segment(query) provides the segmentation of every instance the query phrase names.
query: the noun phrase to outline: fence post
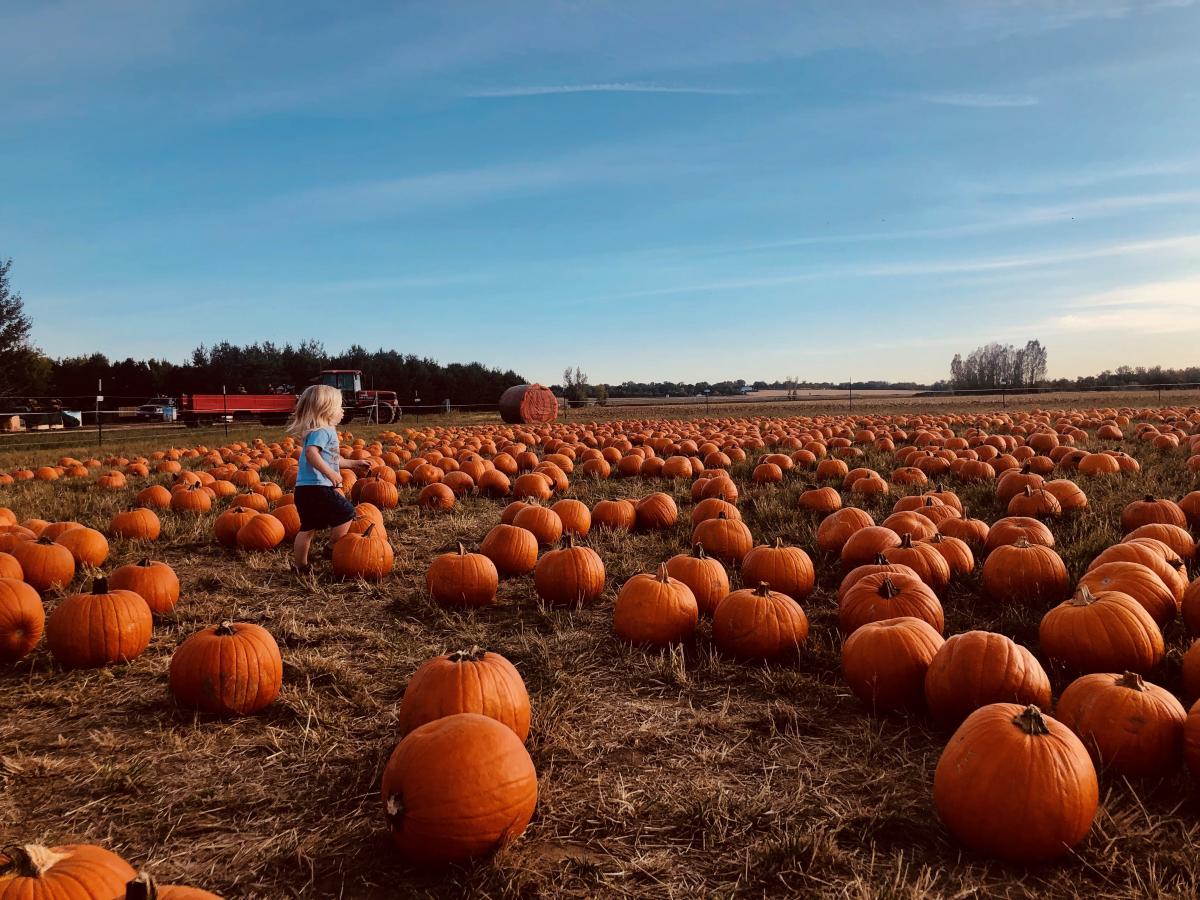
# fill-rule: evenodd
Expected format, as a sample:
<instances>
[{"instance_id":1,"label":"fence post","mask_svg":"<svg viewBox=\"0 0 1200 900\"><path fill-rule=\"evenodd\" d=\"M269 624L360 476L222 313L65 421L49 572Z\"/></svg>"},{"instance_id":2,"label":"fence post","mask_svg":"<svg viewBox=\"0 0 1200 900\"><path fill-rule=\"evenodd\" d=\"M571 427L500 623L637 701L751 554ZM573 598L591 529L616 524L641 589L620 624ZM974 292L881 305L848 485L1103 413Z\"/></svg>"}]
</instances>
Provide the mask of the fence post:
<instances>
[{"instance_id":1,"label":"fence post","mask_svg":"<svg viewBox=\"0 0 1200 900\"><path fill-rule=\"evenodd\" d=\"M849 397L849 411L852 416L853 410L853 382L852 378L848 381Z\"/></svg>"},{"instance_id":2,"label":"fence post","mask_svg":"<svg viewBox=\"0 0 1200 900\"><path fill-rule=\"evenodd\" d=\"M100 412L100 406L103 396L102 379L98 379L98 385L95 406L98 434L98 446L102 448L103 442L102 418Z\"/></svg>"},{"instance_id":3,"label":"fence post","mask_svg":"<svg viewBox=\"0 0 1200 900\"><path fill-rule=\"evenodd\" d=\"M227 440L229 427L228 418L227 387L223 383L222 387L223 403L223 423L225 436Z\"/></svg>"}]
</instances>

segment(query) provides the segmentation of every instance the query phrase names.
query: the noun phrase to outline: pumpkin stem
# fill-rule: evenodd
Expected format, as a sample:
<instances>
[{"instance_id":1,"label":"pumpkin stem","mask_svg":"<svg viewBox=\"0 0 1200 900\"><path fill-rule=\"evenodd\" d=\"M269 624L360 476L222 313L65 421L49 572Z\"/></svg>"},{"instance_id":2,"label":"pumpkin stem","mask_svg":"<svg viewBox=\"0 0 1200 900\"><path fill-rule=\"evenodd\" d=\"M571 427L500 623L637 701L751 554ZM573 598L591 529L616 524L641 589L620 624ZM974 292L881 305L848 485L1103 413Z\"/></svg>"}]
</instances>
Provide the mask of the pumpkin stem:
<instances>
[{"instance_id":1,"label":"pumpkin stem","mask_svg":"<svg viewBox=\"0 0 1200 900\"><path fill-rule=\"evenodd\" d=\"M1144 502L1149 503L1153 503L1157 501L1153 495L1148 494L1144 498Z\"/></svg>"},{"instance_id":2,"label":"pumpkin stem","mask_svg":"<svg viewBox=\"0 0 1200 900\"><path fill-rule=\"evenodd\" d=\"M575 532L568 530L563 536L560 547L562 549L573 549L576 545Z\"/></svg>"},{"instance_id":3,"label":"pumpkin stem","mask_svg":"<svg viewBox=\"0 0 1200 900\"><path fill-rule=\"evenodd\" d=\"M1084 606L1089 605L1094 602L1096 598L1092 593L1087 585L1080 585L1077 592L1070 602L1074 606Z\"/></svg>"},{"instance_id":4,"label":"pumpkin stem","mask_svg":"<svg viewBox=\"0 0 1200 900\"><path fill-rule=\"evenodd\" d=\"M1024 489L1024 495L1027 497L1033 497L1033 492L1031 485L1026 485Z\"/></svg>"},{"instance_id":5,"label":"pumpkin stem","mask_svg":"<svg viewBox=\"0 0 1200 900\"><path fill-rule=\"evenodd\" d=\"M775 549L783 549L784 545L783 539L780 537L776 537L773 545Z\"/></svg>"},{"instance_id":6,"label":"pumpkin stem","mask_svg":"<svg viewBox=\"0 0 1200 900\"><path fill-rule=\"evenodd\" d=\"M449 661L457 663L470 661L475 662L483 659L487 651L477 645L473 645L469 650L460 650L449 653L447 657Z\"/></svg>"},{"instance_id":7,"label":"pumpkin stem","mask_svg":"<svg viewBox=\"0 0 1200 900\"><path fill-rule=\"evenodd\" d=\"M770 590L769 583L765 581L760 581L755 591L756 596L767 597L771 594Z\"/></svg>"},{"instance_id":8,"label":"pumpkin stem","mask_svg":"<svg viewBox=\"0 0 1200 900\"><path fill-rule=\"evenodd\" d=\"M912 549L912 537L911 533L904 533L901 537L901 549Z\"/></svg>"},{"instance_id":9,"label":"pumpkin stem","mask_svg":"<svg viewBox=\"0 0 1200 900\"><path fill-rule=\"evenodd\" d=\"M466 552L464 544L461 542L457 542L458 556L465 556Z\"/></svg>"},{"instance_id":10,"label":"pumpkin stem","mask_svg":"<svg viewBox=\"0 0 1200 900\"><path fill-rule=\"evenodd\" d=\"M876 552L874 560L874 564L882 566L884 565L888 565L888 561L885 555L881 552Z\"/></svg>"},{"instance_id":11,"label":"pumpkin stem","mask_svg":"<svg viewBox=\"0 0 1200 900\"><path fill-rule=\"evenodd\" d=\"M137 564L138 567L146 568L152 566L152 561L147 557L141 559Z\"/></svg>"},{"instance_id":12,"label":"pumpkin stem","mask_svg":"<svg viewBox=\"0 0 1200 900\"><path fill-rule=\"evenodd\" d=\"M937 544L944 542L944 536L939 532L935 532L933 536L928 539L928 542L932 543Z\"/></svg>"},{"instance_id":13,"label":"pumpkin stem","mask_svg":"<svg viewBox=\"0 0 1200 900\"><path fill-rule=\"evenodd\" d=\"M37 543L45 545L53 544L54 542L51 538L43 534L37 539Z\"/></svg>"},{"instance_id":14,"label":"pumpkin stem","mask_svg":"<svg viewBox=\"0 0 1200 900\"><path fill-rule=\"evenodd\" d=\"M42 845L29 844L4 850L3 855L9 859L8 866L0 866L0 874L11 871L24 878L42 878L48 870L59 862L68 858L68 854L62 854Z\"/></svg>"},{"instance_id":15,"label":"pumpkin stem","mask_svg":"<svg viewBox=\"0 0 1200 900\"><path fill-rule=\"evenodd\" d=\"M666 563L660 563L656 577L659 582L665 584L668 582L669 578Z\"/></svg>"},{"instance_id":16,"label":"pumpkin stem","mask_svg":"<svg viewBox=\"0 0 1200 900\"><path fill-rule=\"evenodd\" d=\"M224 620L215 630L213 634L224 637L236 635L236 629L234 623L228 620Z\"/></svg>"},{"instance_id":17,"label":"pumpkin stem","mask_svg":"<svg viewBox=\"0 0 1200 900\"><path fill-rule=\"evenodd\" d=\"M1022 549L1026 549L1030 546L1026 537L1022 535L1017 541L1014 546Z\"/></svg>"},{"instance_id":18,"label":"pumpkin stem","mask_svg":"<svg viewBox=\"0 0 1200 900\"><path fill-rule=\"evenodd\" d=\"M723 520L727 518L725 513L723 510L718 513L717 519Z\"/></svg>"},{"instance_id":19,"label":"pumpkin stem","mask_svg":"<svg viewBox=\"0 0 1200 900\"><path fill-rule=\"evenodd\" d=\"M1139 692L1145 692L1146 688L1143 680L1140 674L1132 672L1126 671L1116 684Z\"/></svg>"},{"instance_id":20,"label":"pumpkin stem","mask_svg":"<svg viewBox=\"0 0 1200 900\"><path fill-rule=\"evenodd\" d=\"M881 596L889 600L895 598L900 592L900 590L891 579L889 575L885 575L878 592Z\"/></svg>"},{"instance_id":21,"label":"pumpkin stem","mask_svg":"<svg viewBox=\"0 0 1200 900\"><path fill-rule=\"evenodd\" d=\"M93 580L90 593L94 595L108 594L108 587L107 576L101 575L97 575Z\"/></svg>"},{"instance_id":22,"label":"pumpkin stem","mask_svg":"<svg viewBox=\"0 0 1200 900\"><path fill-rule=\"evenodd\" d=\"M705 559L706 555L703 547L701 543L698 542L693 545L693 554L696 558Z\"/></svg>"},{"instance_id":23,"label":"pumpkin stem","mask_svg":"<svg viewBox=\"0 0 1200 900\"><path fill-rule=\"evenodd\" d=\"M1029 705L1011 720L1027 734L1035 736L1049 734L1049 728L1039 708L1034 705Z\"/></svg>"},{"instance_id":24,"label":"pumpkin stem","mask_svg":"<svg viewBox=\"0 0 1200 900\"><path fill-rule=\"evenodd\" d=\"M364 531L362 535L363 538L370 538L376 523L373 520Z\"/></svg>"},{"instance_id":25,"label":"pumpkin stem","mask_svg":"<svg viewBox=\"0 0 1200 900\"><path fill-rule=\"evenodd\" d=\"M158 900L159 894L157 884L148 873L141 872L132 880L127 882L124 900Z\"/></svg>"}]
</instances>

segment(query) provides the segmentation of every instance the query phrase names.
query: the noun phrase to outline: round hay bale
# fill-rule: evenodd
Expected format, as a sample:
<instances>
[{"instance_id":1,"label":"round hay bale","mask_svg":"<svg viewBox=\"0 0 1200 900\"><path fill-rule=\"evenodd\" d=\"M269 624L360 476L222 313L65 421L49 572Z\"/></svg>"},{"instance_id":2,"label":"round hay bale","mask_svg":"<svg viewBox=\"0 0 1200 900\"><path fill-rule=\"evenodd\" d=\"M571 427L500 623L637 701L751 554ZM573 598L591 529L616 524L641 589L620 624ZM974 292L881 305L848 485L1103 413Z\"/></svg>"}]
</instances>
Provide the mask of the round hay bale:
<instances>
[{"instance_id":1,"label":"round hay bale","mask_svg":"<svg viewBox=\"0 0 1200 900\"><path fill-rule=\"evenodd\" d=\"M558 402L554 394L547 388L535 383L510 387L502 395L499 401L499 410L503 421L510 424L551 422L557 418Z\"/></svg>"}]
</instances>

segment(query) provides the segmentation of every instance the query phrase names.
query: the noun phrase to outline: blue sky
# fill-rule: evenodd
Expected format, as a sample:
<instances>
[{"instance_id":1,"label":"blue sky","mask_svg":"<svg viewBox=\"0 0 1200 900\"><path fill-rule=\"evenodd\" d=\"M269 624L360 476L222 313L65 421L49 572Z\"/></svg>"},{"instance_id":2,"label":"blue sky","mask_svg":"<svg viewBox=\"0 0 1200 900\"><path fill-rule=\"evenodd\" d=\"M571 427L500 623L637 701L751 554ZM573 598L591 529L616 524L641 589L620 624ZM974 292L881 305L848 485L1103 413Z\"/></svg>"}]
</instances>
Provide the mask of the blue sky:
<instances>
[{"instance_id":1,"label":"blue sky","mask_svg":"<svg viewBox=\"0 0 1200 900\"><path fill-rule=\"evenodd\" d=\"M13 280L34 320L35 342L49 353L184 357L198 342L320 339L332 350L357 342L455 361L477 360L553 383L567 365L580 365L594 381L756 378L938 380L953 354L992 340L1046 343L1051 376L1074 376L1120 365L1195 364L1200 326L1200 3L1122 0L846 2L249 3L153 0L0 2L0 256L14 258Z\"/></svg>"}]
</instances>

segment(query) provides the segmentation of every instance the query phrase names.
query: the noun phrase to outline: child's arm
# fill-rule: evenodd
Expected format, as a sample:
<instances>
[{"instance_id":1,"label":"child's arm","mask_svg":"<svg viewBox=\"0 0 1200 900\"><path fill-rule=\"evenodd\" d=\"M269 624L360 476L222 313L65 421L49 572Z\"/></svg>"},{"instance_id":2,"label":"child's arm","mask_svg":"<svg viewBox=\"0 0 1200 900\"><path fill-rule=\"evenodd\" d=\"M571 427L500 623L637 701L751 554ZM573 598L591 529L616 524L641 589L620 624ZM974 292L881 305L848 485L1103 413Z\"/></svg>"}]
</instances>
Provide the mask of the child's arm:
<instances>
[{"instance_id":1,"label":"child's arm","mask_svg":"<svg viewBox=\"0 0 1200 900\"><path fill-rule=\"evenodd\" d=\"M340 487L342 483L342 477L339 469L333 469L325 462L319 446L315 445L308 445L304 451L306 459L311 466L330 480L334 487Z\"/></svg>"}]
</instances>

